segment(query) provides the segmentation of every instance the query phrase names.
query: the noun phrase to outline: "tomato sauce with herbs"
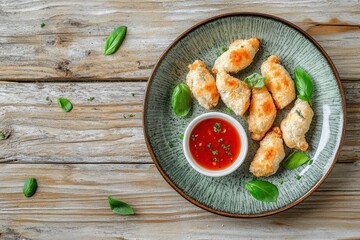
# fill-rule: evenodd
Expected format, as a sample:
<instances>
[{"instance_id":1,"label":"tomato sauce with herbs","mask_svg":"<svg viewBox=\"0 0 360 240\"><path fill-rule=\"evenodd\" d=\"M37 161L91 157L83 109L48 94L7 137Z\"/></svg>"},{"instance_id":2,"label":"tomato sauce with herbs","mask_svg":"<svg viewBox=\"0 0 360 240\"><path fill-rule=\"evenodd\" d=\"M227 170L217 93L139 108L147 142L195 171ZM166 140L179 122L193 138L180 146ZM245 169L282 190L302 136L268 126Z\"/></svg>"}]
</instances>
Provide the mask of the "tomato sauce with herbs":
<instances>
[{"instance_id":1,"label":"tomato sauce with herbs","mask_svg":"<svg viewBox=\"0 0 360 240\"><path fill-rule=\"evenodd\" d=\"M241 140L239 134L234 126L227 121L219 118L211 118L199 122L194 128L191 133L189 142L191 155L200 166L209 170L222 170L230 166L237 158L240 152L241 144Z\"/></svg>"}]
</instances>

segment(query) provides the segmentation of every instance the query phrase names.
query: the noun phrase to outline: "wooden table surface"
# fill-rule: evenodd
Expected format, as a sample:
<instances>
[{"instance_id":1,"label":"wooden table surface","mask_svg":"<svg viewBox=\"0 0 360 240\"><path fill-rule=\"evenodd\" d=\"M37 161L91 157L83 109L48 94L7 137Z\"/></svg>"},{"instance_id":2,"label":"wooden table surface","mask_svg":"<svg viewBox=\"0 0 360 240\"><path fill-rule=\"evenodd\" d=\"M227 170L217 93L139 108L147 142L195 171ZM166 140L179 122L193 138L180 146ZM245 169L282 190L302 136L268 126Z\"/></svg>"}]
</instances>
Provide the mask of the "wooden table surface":
<instances>
[{"instance_id":1,"label":"wooden table surface","mask_svg":"<svg viewBox=\"0 0 360 240\"><path fill-rule=\"evenodd\" d=\"M19 1L0 0L0 130L11 132L10 138L0 141L0 239L247 239L360 239L360 20L360 0L319 1L315 0L275 1L256 0L232 1L204 0L200 1L116 0L77 0L67 1L57 0ZM345 141L339 158L329 177L317 191L299 205L285 212L273 216L255 219L236 219L219 216L205 211L191 204L174 191L159 174L146 148L142 130L142 104L147 80L156 61L168 45L181 33L196 23L209 17L233 11L248 11L272 14L293 22L313 36L327 52L337 67L344 87L347 101L347 127ZM106 37L118 25L128 25L128 34L120 50L115 55L103 56L103 50ZM134 205L136 216L120 216L112 213L106 199L110 195ZM37 193L31 198L24 198L22 188L25 179L33 176L37 178L39 186ZM69 113L62 112L54 101L58 96L72 100L75 108ZM122 118L127 113L136 114L134 118ZM54 102L50 103L44 99L49 96ZM95 97L93 101L88 101L88 97ZM45 27L40 27L41 22L46 23Z\"/></svg>"}]
</instances>

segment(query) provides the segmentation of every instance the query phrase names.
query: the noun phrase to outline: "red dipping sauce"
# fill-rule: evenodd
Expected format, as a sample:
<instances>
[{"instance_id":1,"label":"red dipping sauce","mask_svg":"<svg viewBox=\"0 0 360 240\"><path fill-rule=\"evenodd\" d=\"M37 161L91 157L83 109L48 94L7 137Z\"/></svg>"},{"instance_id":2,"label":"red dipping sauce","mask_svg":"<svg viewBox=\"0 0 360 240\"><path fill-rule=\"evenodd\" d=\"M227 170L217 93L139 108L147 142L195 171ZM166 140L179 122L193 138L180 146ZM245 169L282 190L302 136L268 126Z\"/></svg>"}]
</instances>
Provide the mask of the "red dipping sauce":
<instances>
[{"instance_id":1,"label":"red dipping sauce","mask_svg":"<svg viewBox=\"0 0 360 240\"><path fill-rule=\"evenodd\" d=\"M210 170L222 170L229 167L239 156L241 145L241 140L239 134L234 126L226 120L218 118L209 118L198 123L191 132L189 141L190 151L193 158L201 167Z\"/></svg>"}]
</instances>

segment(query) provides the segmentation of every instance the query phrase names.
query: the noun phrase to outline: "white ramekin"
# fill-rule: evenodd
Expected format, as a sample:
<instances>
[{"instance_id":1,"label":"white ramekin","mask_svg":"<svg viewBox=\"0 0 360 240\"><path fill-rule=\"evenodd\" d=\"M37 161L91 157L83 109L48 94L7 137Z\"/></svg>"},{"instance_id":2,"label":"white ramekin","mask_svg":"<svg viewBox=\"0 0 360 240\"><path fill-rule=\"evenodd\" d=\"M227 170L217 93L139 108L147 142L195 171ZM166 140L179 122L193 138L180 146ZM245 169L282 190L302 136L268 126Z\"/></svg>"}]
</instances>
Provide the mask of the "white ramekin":
<instances>
[{"instance_id":1,"label":"white ramekin","mask_svg":"<svg viewBox=\"0 0 360 240\"><path fill-rule=\"evenodd\" d=\"M248 139L245 131L243 127L237 120L230 116L226 114L217 112L209 112L211 113L206 113L199 116L192 120L185 130L183 141L183 150L186 158L190 165L198 172L208 176L214 177L218 177L227 175L235 171L244 161L248 151ZM229 167L222 170L211 170L204 168L197 163L193 158L191 154L190 149L189 143L191 133L194 127L200 122L204 120L210 118L219 118L227 121L233 125L237 131L240 137L241 145L240 152L237 158Z\"/></svg>"}]
</instances>

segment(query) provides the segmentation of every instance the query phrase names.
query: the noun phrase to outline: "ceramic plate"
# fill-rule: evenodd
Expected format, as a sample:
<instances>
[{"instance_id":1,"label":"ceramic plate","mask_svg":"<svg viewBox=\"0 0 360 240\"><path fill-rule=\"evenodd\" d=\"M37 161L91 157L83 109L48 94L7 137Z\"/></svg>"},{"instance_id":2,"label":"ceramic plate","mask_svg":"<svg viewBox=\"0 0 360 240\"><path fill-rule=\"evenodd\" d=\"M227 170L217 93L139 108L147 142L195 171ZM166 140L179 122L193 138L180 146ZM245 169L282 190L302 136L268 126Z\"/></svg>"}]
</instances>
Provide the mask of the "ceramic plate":
<instances>
[{"instance_id":1,"label":"ceramic plate","mask_svg":"<svg viewBox=\"0 0 360 240\"><path fill-rule=\"evenodd\" d=\"M282 19L269 15L253 13L232 13L211 18L196 25L178 37L163 54L156 65L148 83L144 104L144 133L149 151L159 171L168 183L180 194L194 204L207 210L218 214L235 217L253 217L269 215L283 211L299 203L311 194L325 179L335 164L343 139L345 127L345 106L344 95L337 71L328 56L316 41L298 27ZM179 136L193 118L208 111L203 108L194 100L192 111L187 117L183 118L176 117L171 108L171 97L172 91L177 84L184 82L188 69L187 65L198 59L204 60L210 70L222 46L227 46L236 39L246 39L257 35L261 41L261 46L252 64L235 76L242 79L254 72L260 72L260 65L270 53L278 55L283 66L293 75L294 68L298 65L302 66L312 76L314 84L313 107L315 114L309 131L306 136L310 146L307 153L313 160L313 164L303 166L294 170L287 170L280 167L276 174L265 179L278 186L279 192L278 202L272 203L267 203L255 200L246 190L243 183L252 179L253 176L249 173L249 165L259 145L249 137L249 151L244 164L236 171L230 175L224 177L214 178L202 175L190 167L183 153L182 142ZM278 125L294 104L294 102L285 109L279 112L274 125ZM228 113L234 117L247 129L246 116L240 117ZM218 106L213 111L226 112L224 104L220 100ZM295 179L297 175L302 176L300 180ZM279 179L283 179L283 184L279 184ZM287 154L292 150L286 148Z\"/></svg>"}]
</instances>

